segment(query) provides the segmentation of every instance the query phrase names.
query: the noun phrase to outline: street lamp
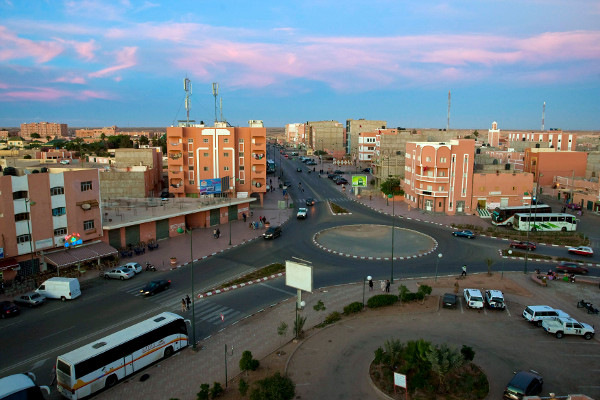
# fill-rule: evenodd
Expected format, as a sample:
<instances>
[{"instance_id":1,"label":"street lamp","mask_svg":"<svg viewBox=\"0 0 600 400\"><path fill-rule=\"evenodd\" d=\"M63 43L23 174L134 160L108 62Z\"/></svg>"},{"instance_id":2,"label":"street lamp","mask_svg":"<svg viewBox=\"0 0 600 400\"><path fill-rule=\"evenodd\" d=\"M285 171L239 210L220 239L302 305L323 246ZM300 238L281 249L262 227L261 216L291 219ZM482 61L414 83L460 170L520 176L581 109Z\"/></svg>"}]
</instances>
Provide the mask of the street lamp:
<instances>
[{"instance_id":1,"label":"street lamp","mask_svg":"<svg viewBox=\"0 0 600 400\"><path fill-rule=\"evenodd\" d=\"M393 210L392 215L392 238L391 257L391 276L390 283L393 284L394 280L394 242L395 220L395 203L393 198L393 187L392 189L392 193L388 194L387 198L392 198L392 206Z\"/></svg>"},{"instance_id":2,"label":"street lamp","mask_svg":"<svg viewBox=\"0 0 600 400\"><path fill-rule=\"evenodd\" d=\"M435 280L433 281L437 282L438 271L438 267L439 261L442 257L443 256L442 253L439 253L437 256L436 263Z\"/></svg>"},{"instance_id":3,"label":"street lamp","mask_svg":"<svg viewBox=\"0 0 600 400\"><path fill-rule=\"evenodd\" d=\"M367 276L366 279L363 280L363 299L362 303L363 307L364 310L365 298L365 287L366 281L371 281L372 279L372 277L371 276Z\"/></svg>"},{"instance_id":4,"label":"street lamp","mask_svg":"<svg viewBox=\"0 0 600 400\"><path fill-rule=\"evenodd\" d=\"M509 257L513 256L512 255L512 250L509 249L508 252L507 251ZM503 270L502 268L501 275L501 279L503 279Z\"/></svg>"},{"instance_id":5,"label":"street lamp","mask_svg":"<svg viewBox=\"0 0 600 400\"><path fill-rule=\"evenodd\" d=\"M229 211L228 210L229 228L229 246L233 245L232 244L231 239L231 229L232 231L231 222L231 218L229 215L229 213L231 209L232 198L230 198ZM237 211L236 209L236 213L237 214ZM236 217L238 216L236 215ZM237 206L236 207L237 209Z\"/></svg>"},{"instance_id":6,"label":"street lamp","mask_svg":"<svg viewBox=\"0 0 600 400\"><path fill-rule=\"evenodd\" d=\"M225 379L226 389L228 385L227 366L227 358L229 355L229 357L233 356L233 354L234 346L231 346L231 353L229 354L227 350L227 344L225 344L224 350L225 368Z\"/></svg>"},{"instance_id":7,"label":"street lamp","mask_svg":"<svg viewBox=\"0 0 600 400\"><path fill-rule=\"evenodd\" d=\"M192 333L193 349L196 350L196 346L195 323L195 306L194 283L194 273L193 242L193 231L191 227L189 230L184 229L180 227L176 231L181 234L184 233L190 233L190 243L191 269L190 267L191 273L191 286L192 296L191 300L192 308Z\"/></svg>"},{"instance_id":8,"label":"street lamp","mask_svg":"<svg viewBox=\"0 0 600 400\"><path fill-rule=\"evenodd\" d=\"M299 304L297 300L295 303L296 307L296 317L295 321L296 335L296 339L298 339L299 335L299 330L298 311L299 309L303 309L306 303L304 302L306 301L300 301L300 303Z\"/></svg>"}]
</instances>

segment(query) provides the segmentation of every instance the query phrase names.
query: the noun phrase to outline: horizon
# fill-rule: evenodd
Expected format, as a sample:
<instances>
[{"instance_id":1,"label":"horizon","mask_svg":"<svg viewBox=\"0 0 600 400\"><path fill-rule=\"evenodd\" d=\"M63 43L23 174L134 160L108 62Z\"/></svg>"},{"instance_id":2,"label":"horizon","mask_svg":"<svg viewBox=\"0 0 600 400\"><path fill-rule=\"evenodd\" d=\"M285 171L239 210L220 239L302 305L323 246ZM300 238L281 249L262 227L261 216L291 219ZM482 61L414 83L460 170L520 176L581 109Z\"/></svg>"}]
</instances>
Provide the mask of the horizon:
<instances>
[{"instance_id":1,"label":"horizon","mask_svg":"<svg viewBox=\"0 0 600 400\"><path fill-rule=\"evenodd\" d=\"M354 0L341 6L333 1L284 2L256 6L237 0L226 4L137 0L66 0L54 3L38 2L23 4L10 0L0 0L0 126L17 127L22 123L47 121L67 124L71 127L168 127L185 118L183 80L187 75L193 86L190 119L211 124L217 117L211 83L218 82L225 120L236 126L245 126L250 119L263 120L266 127L282 127L290 123L331 120L343 123L348 119L386 120L389 127L428 127L415 129L446 129L449 90L451 94L450 129L489 129L495 120L500 130L540 131L543 106L546 102L544 130L591 131L600 130L600 73L600 32L597 21L600 14L600 4L583 0L563 1L465 0L461 2L433 1L422 3Z\"/></svg>"}]
</instances>

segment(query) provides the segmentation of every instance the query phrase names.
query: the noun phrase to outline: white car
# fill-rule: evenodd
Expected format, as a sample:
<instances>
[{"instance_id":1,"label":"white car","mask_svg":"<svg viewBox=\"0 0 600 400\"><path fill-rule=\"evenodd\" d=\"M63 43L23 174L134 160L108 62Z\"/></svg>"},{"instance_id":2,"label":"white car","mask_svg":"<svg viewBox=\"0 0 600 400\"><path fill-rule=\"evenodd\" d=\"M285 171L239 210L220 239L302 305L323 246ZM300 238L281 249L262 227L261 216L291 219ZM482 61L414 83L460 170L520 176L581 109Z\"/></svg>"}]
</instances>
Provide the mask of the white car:
<instances>
[{"instance_id":1,"label":"white car","mask_svg":"<svg viewBox=\"0 0 600 400\"><path fill-rule=\"evenodd\" d=\"M138 263L134 262L130 262L122 266L122 268L125 268L133 270L136 273L134 274L138 274L142 272L142 266Z\"/></svg>"},{"instance_id":2,"label":"white car","mask_svg":"<svg viewBox=\"0 0 600 400\"><path fill-rule=\"evenodd\" d=\"M120 267L107 271L103 274L106 279L112 278L113 279L118 279L122 280L129 279L135 276L135 272L131 269L124 267Z\"/></svg>"},{"instance_id":3,"label":"white car","mask_svg":"<svg viewBox=\"0 0 600 400\"><path fill-rule=\"evenodd\" d=\"M584 246L581 246L577 247L569 247L568 250L569 253L574 254L592 257L594 253L592 248L590 247Z\"/></svg>"},{"instance_id":4,"label":"white car","mask_svg":"<svg viewBox=\"0 0 600 400\"><path fill-rule=\"evenodd\" d=\"M465 302L468 308L483 309L484 307L484 301L483 297L481 293L478 289L473 289L467 288L463 290Z\"/></svg>"},{"instance_id":5,"label":"white car","mask_svg":"<svg viewBox=\"0 0 600 400\"><path fill-rule=\"evenodd\" d=\"M505 307L505 302L504 297L502 292L498 290L485 290L485 303L488 308L493 309L497 309L504 310L506 306Z\"/></svg>"},{"instance_id":6,"label":"white car","mask_svg":"<svg viewBox=\"0 0 600 400\"><path fill-rule=\"evenodd\" d=\"M69 159L64 159L60 161L60 164L67 165L71 163Z\"/></svg>"},{"instance_id":7,"label":"white car","mask_svg":"<svg viewBox=\"0 0 600 400\"><path fill-rule=\"evenodd\" d=\"M298 212L297 213L297 219L305 219L307 216L307 208L299 208Z\"/></svg>"}]
</instances>

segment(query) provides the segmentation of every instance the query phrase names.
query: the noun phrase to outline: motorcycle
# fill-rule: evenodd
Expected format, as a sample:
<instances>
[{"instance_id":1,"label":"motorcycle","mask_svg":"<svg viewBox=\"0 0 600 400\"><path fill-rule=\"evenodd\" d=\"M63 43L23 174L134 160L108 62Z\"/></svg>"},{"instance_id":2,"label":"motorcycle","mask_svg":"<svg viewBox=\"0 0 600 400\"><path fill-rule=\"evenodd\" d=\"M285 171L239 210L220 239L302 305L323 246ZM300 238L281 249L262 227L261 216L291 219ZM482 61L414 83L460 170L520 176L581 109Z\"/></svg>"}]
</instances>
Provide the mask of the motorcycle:
<instances>
[{"instance_id":1,"label":"motorcycle","mask_svg":"<svg viewBox=\"0 0 600 400\"><path fill-rule=\"evenodd\" d=\"M588 302L584 300L580 300L577 304L577 307L580 308L586 308L588 314L599 314L600 312L597 308L593 307L592 303Z\"/></svg>"},{"instance_id":2,"label":"motorcycle","mask_svg":"<svg viewBox=\"0 0 600 400\"><path fill-rule=\"evenodd\" d=\"M150 271L155 272L156 270L155 266L154 266L148 262L146 262L146 266L145 270L148 271Z\"/></svg>"}]
</instances>

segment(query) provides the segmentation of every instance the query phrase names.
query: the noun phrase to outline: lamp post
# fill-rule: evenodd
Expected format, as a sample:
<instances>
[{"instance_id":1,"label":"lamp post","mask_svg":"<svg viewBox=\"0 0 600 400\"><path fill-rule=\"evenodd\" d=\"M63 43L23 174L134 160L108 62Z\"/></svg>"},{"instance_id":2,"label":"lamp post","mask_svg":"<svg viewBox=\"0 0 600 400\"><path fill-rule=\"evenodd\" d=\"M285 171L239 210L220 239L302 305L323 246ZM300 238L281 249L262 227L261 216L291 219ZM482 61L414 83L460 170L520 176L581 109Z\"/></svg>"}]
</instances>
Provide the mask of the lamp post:
<instances>
[{"instance_id":1,"label":"lamp post","mask_svg":"<svg viewBox=\"0 0 600 400\"><path fill-rule=\"evenodd\" d=\"M232 201L230 197L229 211L228 210L229 228L229 246L231 246L232 245L231 238L232 233L231 218L229 215L229 212L231 209L232 204L231 206ZM236 213L237 215L237 212Z\"/></svg>"},{"instance_id":2,"label":"lamp post","mask_svg":"<svg viewBox=\"0 0 600 400\"><path fill-rule=\"evenodd\" d=\"M367 276L366 279L363 280L363 300L362 302L363 308L364 310L365 298L365 287L366 281L371 281L372 277L371 276Z\"/></svg>"},{"instance_id":3,"label":"lamp post","mask_svg":"<svg viewBox=\"0 0 600 400\"><path fill-rule=\"evenodd\" d=\"M191 275L191 286L192 296L191 300L192 308L192 333L193 349L196 350L196 346L195 323L195 306L194 283L194 273L193 242L193 231L191 227L189 230L184 229L180 227L177 230L178 233L190 233L190 243L191 269L190 267Z\"/></svg>"},{"instance_id":4,"label":"lamp post","mask_svg":"<svg viewBox=\"0 0 600 400\"><path fill-rule=\"evenodd\" d=\"M435 279L434 281L437 282L438 271L438 267L439 261L442 257L443 256L442 253L439 253L437 256L436 262Z\"/></svg>"},{"instance_id":5,"label":"lamp post","mask_svg":"<svg viewBox=\"0 0 600 400\"><path fill-rule=\"evenodd\" d=\"M224 351L225 369L225 380L226 388L228 387L228 383L227 364L227 358L229 355L229 357L233 356L233 352L234 348L232 345L231 350L231 354L228 353L227 348L227 344L225 344L224 347Z\"/></svg>"},{"instance_id":6,"label":"lamp post","mask_svg":"<svg viewBox=\"0 0 600 400\"><path fill-rule=\"evenodd\" d=\"M512 255L512 250L509 249L508 252L507 251L509 257L513 256ZM503 279L503 270L502 268L501 275L501 279Z\"/></svg>"},{"instance_id":7,"label":"lamp post","mask_svg":"<svg viewBox=\"0 0 600 400\"><path fill-rule=\"evenodd\" d=\"M306 301L300 301L300 303L299 304L297 300L295 303L296 307L296 317L295 319L296 337L294 338L298 339L299 334L299 330L298 311L299 309L303 309L306 303L304 302Z\"/></svg>"},{"instance_id":8,"label":"lamp post","mask_svg":"<svg viewBox=\"0 0 600 400\"><path fill-rule=\"evenodd\" d=\"M394 242L395 220L395 203L393 198L393 187L392 189L392 193L390 193L387 197L392 199L392 233L391 260L391 274L390 283L393 284L394 280Z\"/></svg>"}]
</instances>

